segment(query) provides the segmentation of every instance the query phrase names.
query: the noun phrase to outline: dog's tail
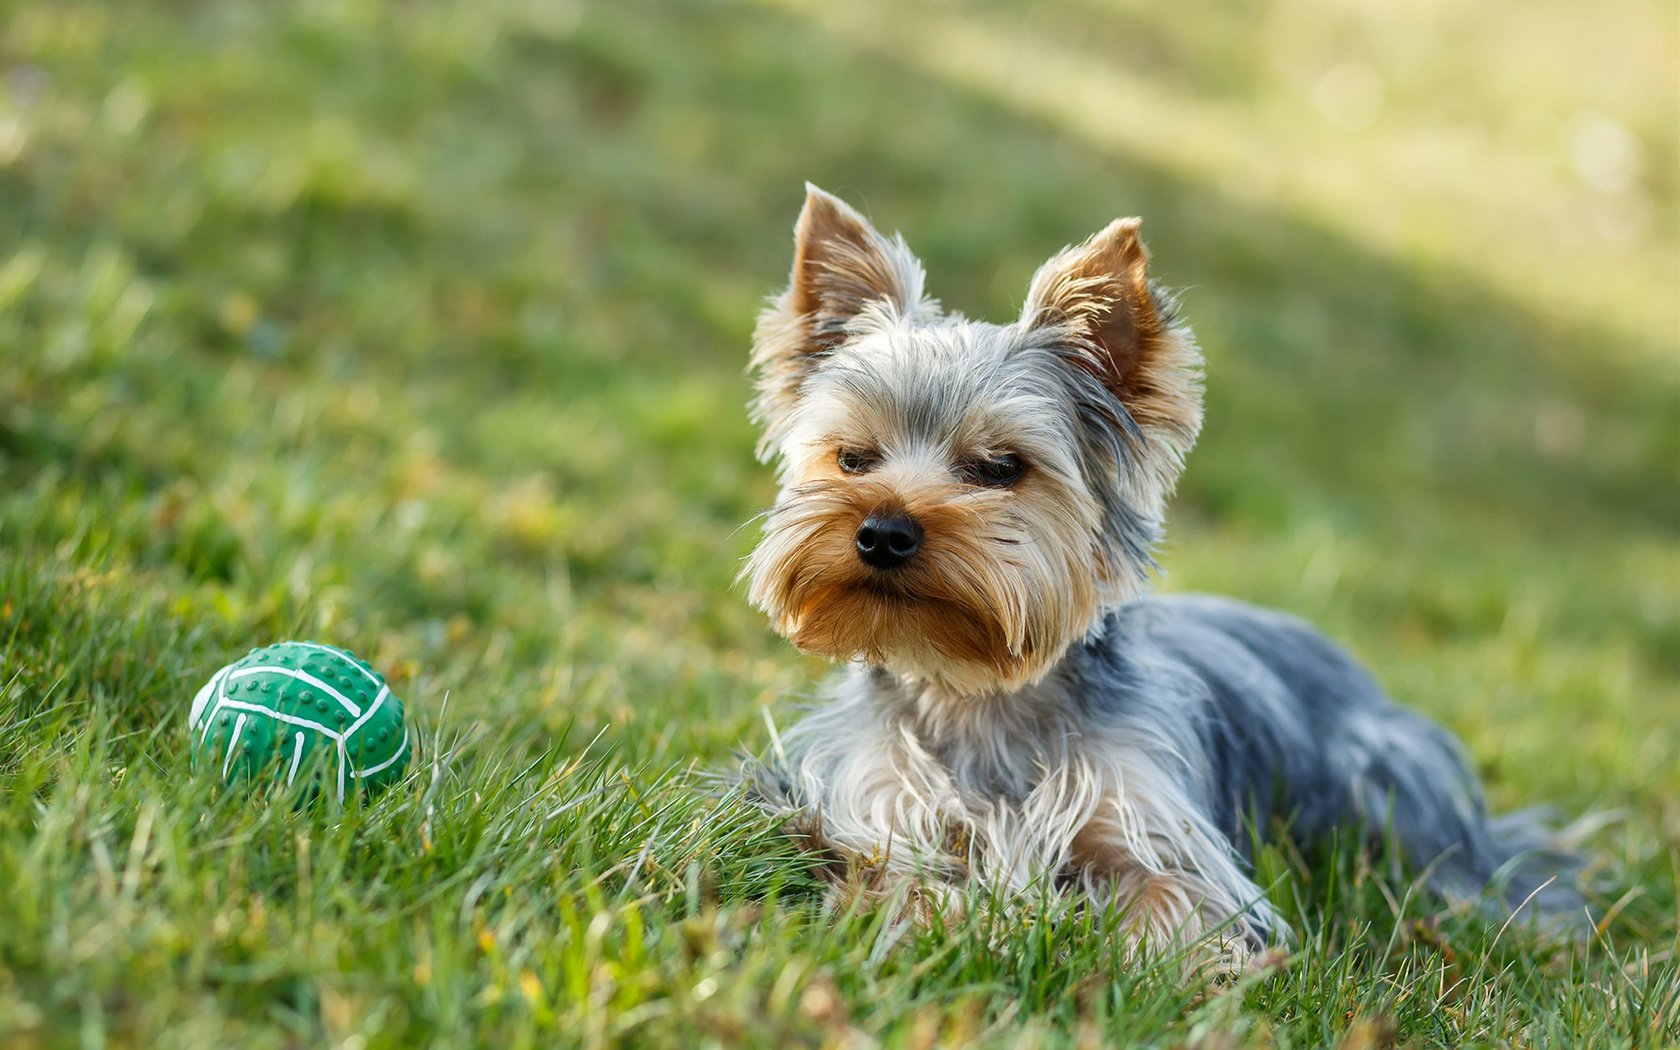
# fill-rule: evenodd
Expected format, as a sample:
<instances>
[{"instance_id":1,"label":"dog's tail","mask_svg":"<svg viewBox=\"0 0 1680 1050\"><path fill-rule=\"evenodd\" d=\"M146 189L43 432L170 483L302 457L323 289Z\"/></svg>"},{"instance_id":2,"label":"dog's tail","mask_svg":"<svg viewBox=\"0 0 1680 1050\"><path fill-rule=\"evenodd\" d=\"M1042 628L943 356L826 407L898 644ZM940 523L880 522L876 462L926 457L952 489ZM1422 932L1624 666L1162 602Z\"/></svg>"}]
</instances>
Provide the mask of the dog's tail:
<instances>
[{"instance_id":1,"label":"dog's tail","mask_svg":"<svg viewBox=\"0 0 1680 1050\"><path fill-rule=\"evenodd\" d=\"M1480 834L1469 835L1471 848L1464 850L1466 863L1455 863L1453 856L1445 856L1430 880L1434 888L1451 898L1470 898L1520 920L1528 914L1547 932L1583 937L1592 927L1580 885L1586 859L1575 848L1588 826L1597 826L1589 817L1559 829L1554 812L1540 806L1500 815L1481 814Z\"/></svg>"},{"instance_id":2,"label":"dog's tail","mask_svg":"<svg viewBox=\"0 0 1680 1050\"><path fill-rule=\"evenodd\" d=\"M1586 864L1577 846L1608 817L1585 817L1564 828L1556 828L1555 815L1542 807L1490 816L1482 791L1457 741L1441 728L1410 711L1391 709L1388 716L1408 722L1389 739L1402 743L1373 758L1362 779L1361 796L1369 818L1387 810L1383 823L1408 862L1422 867L1425 886L1452 902L1469 901L1504 918L1532 918L1542 929L1555 934L1583 936L1592 929L1579 883Z\"/></svg>"}]
</instances>

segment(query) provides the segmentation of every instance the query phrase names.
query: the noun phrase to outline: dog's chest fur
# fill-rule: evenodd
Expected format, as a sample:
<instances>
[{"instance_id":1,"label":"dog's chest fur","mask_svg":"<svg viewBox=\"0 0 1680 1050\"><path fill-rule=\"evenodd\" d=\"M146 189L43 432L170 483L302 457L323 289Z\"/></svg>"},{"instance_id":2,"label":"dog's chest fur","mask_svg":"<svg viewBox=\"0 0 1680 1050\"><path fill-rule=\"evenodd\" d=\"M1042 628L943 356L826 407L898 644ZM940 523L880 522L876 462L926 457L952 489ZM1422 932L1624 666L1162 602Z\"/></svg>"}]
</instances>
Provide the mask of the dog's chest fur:
<instances>
[{"instance_id":1,"label":"dog's chest fur","mask_svg":"<svg viewBox=\"0 0 1680 1050\"><path fill-rule=\"evenodd\" d=\"M1007 696L954 697L938 687L919 687L884 672L870 674L870 685L882 719L897 723L950 778L953 787L970 809L1001 804L1019 806L1045 778L1068 764L1089 761L1089 748L1101 745L1068 717L1067 683L1056 675L1030 689Z\"/></svg>"}]
</instances>

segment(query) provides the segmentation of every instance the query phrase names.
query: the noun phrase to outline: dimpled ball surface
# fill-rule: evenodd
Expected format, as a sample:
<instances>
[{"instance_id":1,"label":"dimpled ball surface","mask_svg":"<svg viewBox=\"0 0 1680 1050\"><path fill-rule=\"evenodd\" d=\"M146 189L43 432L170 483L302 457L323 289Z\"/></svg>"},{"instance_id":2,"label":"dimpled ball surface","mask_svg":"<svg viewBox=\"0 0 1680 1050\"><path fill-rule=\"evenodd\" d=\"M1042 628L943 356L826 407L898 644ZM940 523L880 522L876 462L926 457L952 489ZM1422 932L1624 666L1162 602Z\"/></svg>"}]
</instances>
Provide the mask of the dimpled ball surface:
<instances>
[{"instance_id":1,"label":"dimpled ball surface","mask_svg":"<svg viewBox=\"0 0 1680 1050\"><path fill-rule=\"evenodd\" d=\"M356 791L372 794L399 780L409 761L410 743L400 701L372 667L344 649L312 642L284 642L257 649L217 672L195 697L189 718L195 763L219 770L223 780L251 782L277 778L289 787L301 778L320 784L340 802Z\"/></svg>"}]
</instances>

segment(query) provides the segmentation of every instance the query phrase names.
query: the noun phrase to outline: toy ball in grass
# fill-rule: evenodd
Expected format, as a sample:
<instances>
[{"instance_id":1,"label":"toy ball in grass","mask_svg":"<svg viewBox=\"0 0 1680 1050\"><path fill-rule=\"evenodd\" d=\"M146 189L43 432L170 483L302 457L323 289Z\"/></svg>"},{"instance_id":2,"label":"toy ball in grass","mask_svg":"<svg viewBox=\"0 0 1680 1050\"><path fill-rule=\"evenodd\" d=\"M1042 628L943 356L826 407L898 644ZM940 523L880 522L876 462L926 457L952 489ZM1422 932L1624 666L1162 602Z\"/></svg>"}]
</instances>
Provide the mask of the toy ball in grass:
<instances>
[{"instance_id":1,"label":"toy ball in grass","mask_svg":"<svg viewBox=\"0 0 1680 1050\"><path fill-rule=\"evenodd\" d=\"M218 671L194 698L189 719L195 765L211 764L227 782L275 777L289 789L300 777L321 779L340 803L353 791L373 794L399 780L412 752L401 703L378 673L347 650L310 642L284 642L258 649Z\"/></svg>"}]
</instances>

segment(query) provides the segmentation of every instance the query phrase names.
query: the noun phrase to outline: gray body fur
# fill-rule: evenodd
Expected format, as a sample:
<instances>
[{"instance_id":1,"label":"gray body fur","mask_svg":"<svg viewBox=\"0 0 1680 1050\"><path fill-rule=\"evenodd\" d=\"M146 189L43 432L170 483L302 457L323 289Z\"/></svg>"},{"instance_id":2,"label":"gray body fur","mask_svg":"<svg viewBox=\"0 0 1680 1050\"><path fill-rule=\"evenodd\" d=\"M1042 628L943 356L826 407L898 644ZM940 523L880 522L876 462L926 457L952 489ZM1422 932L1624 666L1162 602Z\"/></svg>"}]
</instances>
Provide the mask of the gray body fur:
<instances>
[{"instance_id":1,"label":"gray body fur","mask_svg":"<svg viewBox=\"0 0 1680 1050\"><path fill-rule=\"evenodd\" d=\"M1346 653L1302 620L1226 599L1188 595L1147 600L1124 607L1111 618L1110 636L1072 651L1067 672L1089 683L1088 697L1115 717L1180 723L1186 755L1200 755L1210 790L1204 800L1215 823L1239 850L1278 817L1291 834L1305 842L1321 842L1337 829L1358 828L1371 843L1390 835L1411 863L1431 868L1430 883L1448 897L1474 895L1495 878L1504 878L1504 898L1515 907L1540 886L1535 873L1514 860L1543 846L1549 834L1529 813L1514 820L1490 820L1481 791L1457 740L1427 717L1392 703L1374 679ZM1576 900L1566 887L1558 887L1548 906ZM1141 688L1151 666L1157 689ZM1176 679L1166 693L1157 690L1167 675Z\"/></svg>"}]
</instances>

